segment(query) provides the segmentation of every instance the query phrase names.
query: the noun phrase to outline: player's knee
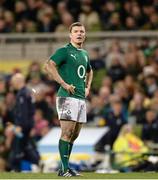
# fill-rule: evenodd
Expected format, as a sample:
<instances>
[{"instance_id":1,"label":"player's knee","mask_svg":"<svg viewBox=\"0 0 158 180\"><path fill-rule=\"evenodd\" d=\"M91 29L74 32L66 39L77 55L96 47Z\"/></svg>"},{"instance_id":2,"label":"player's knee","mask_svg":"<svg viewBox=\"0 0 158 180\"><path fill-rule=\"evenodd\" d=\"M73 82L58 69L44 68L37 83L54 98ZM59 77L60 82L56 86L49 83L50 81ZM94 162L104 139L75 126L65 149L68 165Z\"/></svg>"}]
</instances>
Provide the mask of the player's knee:
<instances>
[{"instance_id":1,"label":"player's knee","mask_svg":"<svg viewBox=\"0 0 158 180\"><path fill-rule=\"evenodd\" d=\"M67 141L71 141L71 140L73 136L73 131L69 130L70 131L63 131L61 135L61 138Z\"/></svg>"}]
</instances>

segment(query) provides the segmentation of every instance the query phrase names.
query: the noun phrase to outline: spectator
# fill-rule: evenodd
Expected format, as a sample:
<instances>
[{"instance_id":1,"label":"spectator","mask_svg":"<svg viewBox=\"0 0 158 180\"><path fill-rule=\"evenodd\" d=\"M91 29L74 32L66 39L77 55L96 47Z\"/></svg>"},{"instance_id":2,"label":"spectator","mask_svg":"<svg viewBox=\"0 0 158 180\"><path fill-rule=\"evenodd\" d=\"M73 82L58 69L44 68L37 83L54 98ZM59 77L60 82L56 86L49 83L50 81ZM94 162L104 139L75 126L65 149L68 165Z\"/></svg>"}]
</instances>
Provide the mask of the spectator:
<instances>
[{"instance_id":1,"label":"spectator","mask_svg":"<svg viewBox=\"0 0 158 180\"><path fill-rule=\"evenodd\" d=\"M137 84L136 83L134 80L133 76L129 75L126 75L124 80L125 86L126 87L129 99L131 100L134 94L134 92L136 89Z\"/></svg>"},{"instance_id":2,"label":"spectator","mask_svg":"<svg viewBox=\"0 0 158 180\"><path fill-rule=\"evenodd\" d=\"M80 8L81 4L81 1L78 1L70 0L67 2L67 6L68 10L72 15L74 19L74 21L77 21L78 20L78 16L81 11L81 6Z\"/></svg>"},{"instance_id":3,"label":"spectator","mask_svg":"<svg viewBox=\"0 0 158 180\"><path fill-rule=\"evenodd\" d=\"M36 28L34 22L29 20L25 18L24 17L21 21L23 27L23 31L26 32L30 33L28 32L32 33L30 32L35 32L36 30Z\"/></svg>"},{"instance_id":4,"label":"spectator","mask_svg":"<svg viewBox=\"0 0 158 180\"><path fill-rule=\"evenodd\" d=\"M16 22L18 22L22 20L24 17L24 19L27 18L27 8L25 2L21 1L17 1L15 4L15 16Z\"/></svg>"},{"instance_id":5,"label":"spectator","mask_svg":"<svg viewBox=\"0 0 158 180\"><path fill-rule=\"evenodd\" d=\"M157 13L153 13L153 14L149 16L149 21L144 25L144 29L148 29L155 30L158 28L158 17Z\"/></svg>"},{"instance_id":6,"label":"spectator","mask_svg":"<svg viewBox=\"0 0 158 180\"><path fill-rule=\"evenodd\" d=\"M116 57L114 57L111 61L111 65L107 73L112 79L113 82L120 81L118 80L123 80L126 74L126 71L122 64L120 62L118 58Z\"/></svg>"},{"instance_id":7,"label":"spectator","mask_svg":"<svg viewBox=\"0 0 158 180\"><path fill-rule=\"evenodd\" d=\"M113 89L114 94L120 98L123 103L124 110L125 110L127 114L127 110L129 105L130 97L126 88L125 85L124 81L119 81L115 83Z\"/></svg>"},{"instance_id":8,"label":"spectator","mask_svg":"<svg viewBox=\"0 0 158 180\"><path fill-rule=\"evenodd\" d=\"M24 30L23 24L21 22L17 22L19 23L16 23L15 28L15 32L20 33L26 32Z\"/></svg>"},{"instance_id":9,"label":"spectator","mask_svg":"<svg viewBox=\"0 0 158 180\"><path fill-rule=\"evenodd\" d=\"M40 63L36 61L35 61L33 62L32 62L28 69L28 73L26 77L26 81L29 82L32 78L34 76L39 76L40 80L45 81L46 79L45 75L42 73Z\"/></svg>"},{"instance_id":10,"label":"spectator","mask_svg":"<svg viewBox=\"0 0 158 180\"><path fill-rule=\"evenodd\" d=\"M0 18L0 33L6 33L7 31L5 20L2 18Z\"/></svg>"},{"instance_id":11,"label":"spectator","mask_svg":"<svg viewBox=\"0 0 158 180\"><path fill-rule=\"evenodd\" d=\"M147 153L148 151L148 149L141 139L136 135L135 134L131 125L127 124L122 127L118 136L115 142L114 141L113 149L116 154L115 155L115 162L120 168L124 169L128 167L130 168L130 167L138 165L140 163L140 159L142 159L142 153Z\"/></svg>"},{"instance_id":12,"label":"spectator","mask_svg":"<svg viewBox=\"0 0 158 180\"><path fill-rule=\"evenodd\" d=\"M57 12L59 17L61 17L63 13L68 13L69 12L67 8L67 3L64 1L60 1L57 5Z\"/></svg>"},{"instance_id":13,"label":"spectator","mask_svg":"<svg viewBox=\"0 0 158 180\"><path fill-rule=\"evenodd\" d=\"M122 30L123 28L122 24L121 26L120 15L118 13L114 13L110 16L109 20L109 24L108 22L106 29L109 30L113 30L111 31L118 30Z\"/></svg>"},{"instance_id":14,"label":"spectator","mask_svg":"<svg viewBox=\"0 0 158 180\"><path fill-rule=\"evenodd\" d=\"M33 132L34 137L36 140L37 141L39 140L49 132L49 126L48 121L44 119L42 111L40 109L36 109L34 117L34 122L35 122L33 130L32 134Z\"/></svg>"},{"instance_id":15,"label":"spectator","mask_svg":"<svg viewBox=\"0 0 158 180\"><path fill-rule=\"evenodd\" d=\"M12 32L14 29L14 25L15 21L14 23L14 17L12 12L10 11L6 11L5 10L4 15L5 24L7 32Z\"/></svg>"},{"instance_id":16,"label":"spectator","mask_svg":"<svg viewBox=\"0 0 158 180\"><path fill-rule=\"evenodd\" d=\"M133 18L135 19L137 25L140 27L144 24L143 16L141 12L141 9L138 4L139 3L135 3L131 8L131 13L130 13Z\"/></svg>"},{"instance_id":17,"label":"spectator","mask_svg":"<svg viewBox=\"0 0 158 180\"><path fill-rule=\"evenodd\" d=\"M110 76L107 76L103 78L102 81L102 86L104 87L108 87L112 93L112 87L113 89L112 84L113 86L112 81L112 80Z\"/></svg>"},{"instance_id":18,"label":"spectator","mask_svg":"<svg viewBox=\"0 0 158 180\"><path fill-rule=\"evenodd\" d=\"M143 125L142 134L142 138L149 147L150 147L150 143L158 143L158 123L157 114L154 110L150 109L146 112L145 117L145 123Z\"/></svg>"},{"instance_id":19,"label":"spectator","mask_svg":"<svg viewBox=\"0 0 158 180\"><path fill-rule=\"evenodd\" d=\"M39 163L40 158L39 154L36 149L32 143L30 135L31 130L33 126L34 104L33 104L29 90L26 88L24 76L19 73L12 76L11 82L14 89L18 91L16 98L16 101L14 119L13 124L9 124L8 129L11 131L13 131L14 135L12 143L11 150L9 158L9 165L11 170L20 171L21 169L20 165L21 165L22 160L28 160L34 164L38 165Z\"/></svg>"},{"instance_id":20,"label":"spectator","mask_svg":"<svg viewBox=\"0 0 158 180\"><path fill-rule=\"evenodd\" d=\"M158 87L157 82L157 80L154 74L150 74L144 77L144 88L145 92L148 97L152 97L154 93Z\"/></svg>"},{"instance_id":21,"label":"spectator","mask_svg":"<svg viewBox=\"0 0 158 180\"><path fill-rule=\"evenodd\" d=\"M99 140L95 145L95 151L102 153L106 152L105 151L105 145L109 145L110 147L111 148L114 142L117 137L121 127L123 127L121 126L127 122L127 120L125 116L124 116L122 103L117 97L113 96L110 103L111 107L109 111L104 115L105 125L107 128L108 126L108 132L102 136Z\"/></svg>"},{"instance_id":22,"label":"spectator","mask_svg":"<svg viewBox=\"0 0 158 180\"><path fill-rule=\"evenodd\" d=\"M109 25L109 21L110 17L112 17L114 12L116 11L116 4L112 1L105 1L102 6L100 6L101 11L100 14L101 22L104 30L108 29L107 26L108 23ZM109 29L110 31L110 28Z\"/></svg>"},{"instance_id":23,"label":"spectator","mask_svg":"<svg viewBox=\"0 0 158 180\"><path fill-rule=\"evenodd\" d=\"M157 97L153 97L151 100L150 107L152 109L156 111L157 111L158 105L158 98Z\"/></svg>"},{"instance_id":24,"label":"spectator","mask_svg":"<svg viewBox=\"0 0 158 180\"><path fill-rule=\"evenodd\" d=\"M79 16L79 21L84 24L86 25L87 32L88 31L97 31L101 30L100 20L98 15L97 12L96 12L92 9L91 5L88 5L84 4L81 6L81 10L82 10Z\"/></svg>"},{"instance_id":25,"label":"spectator","mask_svg":"<svg viewBox=\"0 0 158 180\"><path fill-rule=\"evenodd\" d=\"M56 22L54 16L54 12L52 8L50 7L48 7L44 9L39 16L39 20L37 28L39 32L54 32L56 27Z\"/></svg>"},{"instance_id":26,"label":"spectator","mask_svg":"<svg viewBox=\"0 0 158 180\"><path fill-rule=\"evenodd\" d=\"M145 115L147 109L150 102L149 103L149 99L145 98L145 95L141 92L135 92L133 96L133 98L130 102L129 107L129 111L130 117L131 115L133 119L132 120L132 121L136 121L131 123L142 124L144 123Z\"/></svg>"},{"instance_id":27,"label":"spectator","mask_svg":"<svg viewBox=\"0 0 158 180\"><path fill-rule=\"evenodd\" d=\"M107 52L107 54L105 54L105 60L106 68L109 69L112 63L112 59L116 59L115 58L119 60L120 64L124 65L123 66L125 65L124 56L123 52L122 51L121 47L119 43L119 41L115 40L113 41L112 42Z\"/></svg>"},{"instance_id":28,"label":"spectator","mask_svg":"<svg viewBox=\"0 0 158 180\"><path fill-rule=\"evenodd\" d=\"M27 0L27 8L28 6L27 11L27 18L32 21L35 22L37 21L37 15L38 9L36 8L36 4L35 0Z\"/></svg>"},{"instance_id":29,"label":"spectator","mask_svg":"<svg viewBox=\"0 0 158 180\"><path fill-rule=\"evenodd\" d=\"M144 24L142 25L142 29L146 29L147 30L148 29L149 31L150 26L147 26L146 28L146 26L150 20L150 16L151 18L152 14L156 13L155 12L154 6L153 6L150 4L146 4L142 7L143 13L144 19L143 17L144 21Z\"/></svg>"},{"instance_id":30,"label":"spectator","mask_svg":"<svg viewBox=\"0 0 158 180\"><path fill-rule=\"evenodd\" d=\"M62 23L58 25L57 26L55 32L66 32L71 24L75 21L74 20L71 14L67 12L65 14L64 12L61 16L61 21Z\"/></svg>"},{"instance_id":31,"label":"spectator","mask_svg":"<svg viewBox=\"0 0 158 180\"><path fill-rule=\"evenodd\" d=\"M137 27L136 21L133 17L129 16L125 19L125 29L128 30L133 30L131 31L135 30L138 30L138 25Z\"/></svg>"},{"instance_id":32,"label":"spectator","mask_svg":"<svg viewBox=\"0 0 158 180\"><path fill-rule=\"evenodd\" d=\"M128 50L126 51L124 56L125 58L126 65L124 66L126 66L126 70L127 74L129 74L133 76L135 78L137 78L138 74L140 74L142 72L143 68L143 67L145 64L145 59L143 54L134 43L131 43L127 46L130 46L126 49Z\"/></svg>"}]
</instances>

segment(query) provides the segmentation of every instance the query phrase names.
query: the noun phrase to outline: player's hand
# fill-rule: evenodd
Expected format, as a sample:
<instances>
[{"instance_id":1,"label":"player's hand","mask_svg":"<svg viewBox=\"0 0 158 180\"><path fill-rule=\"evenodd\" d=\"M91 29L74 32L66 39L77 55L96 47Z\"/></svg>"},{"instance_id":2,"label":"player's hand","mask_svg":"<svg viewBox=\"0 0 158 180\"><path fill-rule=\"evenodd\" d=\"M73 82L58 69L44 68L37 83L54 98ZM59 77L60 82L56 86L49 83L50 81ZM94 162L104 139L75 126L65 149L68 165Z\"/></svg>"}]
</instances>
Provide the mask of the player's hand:
<instances>
[{"instance_id":1,"label":"player's hand","mask_svg":"<svg viewBox=\"0 0 158 180\"><path fill-rule=\"evenodd\" d=\"M90 90L89 88L85 88L85 96L86 98L89 94Z\"/></svg>"},{"instance_id":2,"label":"player's hand","mask_svg":"<svg viewBox=\"0 0 158 180\"><path fill-rule=\"evenodd\" d=\"M73 84L70 85L64 82L64 83L61 84L62 87L70 93L73 94L75 93L75 86L71 85Z\"/></svg>"}]
</instances>

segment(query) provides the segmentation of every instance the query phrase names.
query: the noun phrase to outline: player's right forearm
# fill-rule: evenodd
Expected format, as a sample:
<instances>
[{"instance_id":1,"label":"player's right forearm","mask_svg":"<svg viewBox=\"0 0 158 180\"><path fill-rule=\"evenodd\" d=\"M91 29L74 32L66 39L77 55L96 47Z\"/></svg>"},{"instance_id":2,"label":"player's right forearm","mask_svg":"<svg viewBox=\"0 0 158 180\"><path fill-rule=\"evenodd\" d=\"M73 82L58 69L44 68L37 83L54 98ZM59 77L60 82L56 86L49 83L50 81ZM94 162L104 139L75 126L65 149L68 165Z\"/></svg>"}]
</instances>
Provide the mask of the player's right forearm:
<instances>
[{"instance_id":1,"label":"player's right forearm","mask_svg":"<svg viewBox=\"0 0 158 180\"><path fill-rule=\"evenodd\" d=\"M45 70L49 76L51 76L55 81L61 85L63 85L65 82L64 81L59 74L56 67L55 63L51 61L48 61L45 65Z\"/></svg>"},{"instance_id":2,"label":"player's right forearm","mask_svg":"<svg viewBox=\"0 0 158 180\"><path fill-rule=\"evenodd\" d=\"M57 82L67 91L72 94L74 94L75 90L75 86L67 84L61 77L58 72L55 64L53 61L48 61L45 65L44 70L45 68L45 70L48 74L50 76Z\"/></svg>"}]
</instances>

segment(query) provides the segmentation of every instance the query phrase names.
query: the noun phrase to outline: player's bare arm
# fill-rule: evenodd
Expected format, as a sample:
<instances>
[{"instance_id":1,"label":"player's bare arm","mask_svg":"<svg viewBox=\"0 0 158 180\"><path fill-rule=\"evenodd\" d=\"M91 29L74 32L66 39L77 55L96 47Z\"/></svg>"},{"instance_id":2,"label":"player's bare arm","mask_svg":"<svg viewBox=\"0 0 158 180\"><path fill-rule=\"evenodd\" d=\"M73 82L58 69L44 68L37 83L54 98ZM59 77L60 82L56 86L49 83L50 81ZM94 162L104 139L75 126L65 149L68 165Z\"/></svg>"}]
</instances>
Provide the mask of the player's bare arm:
<instances>
[{"instance_id":1,"label":"player's bare arm","mask_svg":"<svg viewBox=\"0 0 158 180\"><path fill-rule=\"evenodd\" d=\"M89 73L87 73L86 83L85 96L87 97L89 94L90 90L93 77L93 73L92 68Z\"/></svg>"},{"instance_id":2,"label":"player's bare arm","mask_svg":"<svg viewBox=\"0 0 158 180\"><path fill-rule=\"evenodd\" d=\"M55 62L48 60L45 64L44 68L47 74L51 77L58 83L66 90L70 93L73 94L75 93L75 86L67 84L61 77L58 72L56 66Z\"/></svg>"}]
</instances>

